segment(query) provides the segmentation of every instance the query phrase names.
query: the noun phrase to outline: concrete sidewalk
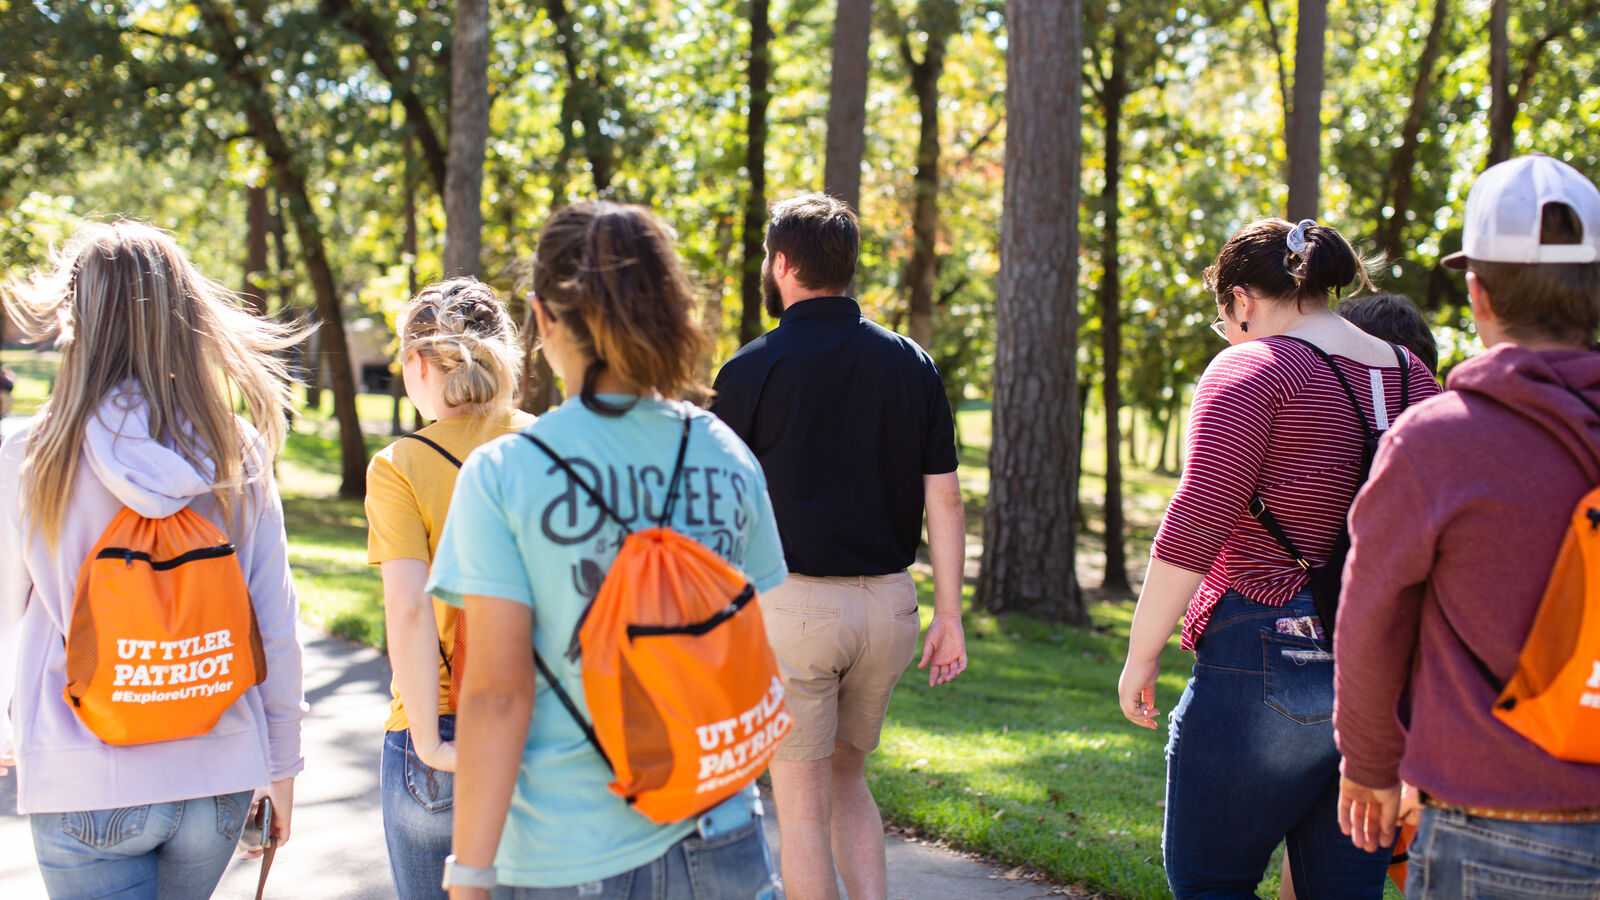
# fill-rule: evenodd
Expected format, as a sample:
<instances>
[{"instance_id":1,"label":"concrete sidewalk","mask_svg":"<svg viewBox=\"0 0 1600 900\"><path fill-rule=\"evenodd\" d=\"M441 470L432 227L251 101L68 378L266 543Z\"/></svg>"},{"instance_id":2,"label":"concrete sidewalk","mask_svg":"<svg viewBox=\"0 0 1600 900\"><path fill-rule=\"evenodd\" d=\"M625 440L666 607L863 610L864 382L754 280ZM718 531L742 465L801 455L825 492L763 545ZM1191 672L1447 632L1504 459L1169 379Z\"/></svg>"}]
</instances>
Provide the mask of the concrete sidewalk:
<instances>
[{"instance_id":1,"label":"concrete sidewalk","mask_svg":"<svg viewBox=\"0 0 1600 900\"><path fill-rule=\"evenodd\" d=\"M387 709L390 672L385 656L302 625L301 635L305 648L305 688L311 711L305 723L304 744L308 767L297 780L291 842L277 856L267 887L267 897L282 900L373 900L394 897L383 839L378 784L378 763ZM1047 885L1021 879L999 867L890 834L886 836L890 900L965 900L970 897L1027 900L1060 894ZM0 779L0 899L29 900L46 898L34 861L31 835L26 819L15 815L15 774ZM254 895L259 863L233 861L215 896L229 900L250 900ZM775 819L770 813L765 820L769 843L779 852Z\"/></svg>"}]
</instances>

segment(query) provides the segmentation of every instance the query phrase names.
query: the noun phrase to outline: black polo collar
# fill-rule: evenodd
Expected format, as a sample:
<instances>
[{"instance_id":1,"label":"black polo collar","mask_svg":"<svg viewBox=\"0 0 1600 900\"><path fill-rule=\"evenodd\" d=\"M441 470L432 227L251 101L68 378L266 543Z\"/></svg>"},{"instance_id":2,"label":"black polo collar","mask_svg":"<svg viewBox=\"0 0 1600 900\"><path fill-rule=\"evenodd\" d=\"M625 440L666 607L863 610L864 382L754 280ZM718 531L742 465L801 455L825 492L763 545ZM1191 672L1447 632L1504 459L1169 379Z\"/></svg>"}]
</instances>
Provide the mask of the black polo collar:
<instances>
[{"instance_id":1,"label":"black polo collar","mask_svg":"<svg viewBox=\"0 0 1600 900\"><path fill-rule=\"evenodd\" d=\"M853 298L842 296L830 296L810 298L793 304L784 311L780 319L780 325L795 321L844 316L861 317L861 311L858 303Z\"/></svg>"}]
</instances>

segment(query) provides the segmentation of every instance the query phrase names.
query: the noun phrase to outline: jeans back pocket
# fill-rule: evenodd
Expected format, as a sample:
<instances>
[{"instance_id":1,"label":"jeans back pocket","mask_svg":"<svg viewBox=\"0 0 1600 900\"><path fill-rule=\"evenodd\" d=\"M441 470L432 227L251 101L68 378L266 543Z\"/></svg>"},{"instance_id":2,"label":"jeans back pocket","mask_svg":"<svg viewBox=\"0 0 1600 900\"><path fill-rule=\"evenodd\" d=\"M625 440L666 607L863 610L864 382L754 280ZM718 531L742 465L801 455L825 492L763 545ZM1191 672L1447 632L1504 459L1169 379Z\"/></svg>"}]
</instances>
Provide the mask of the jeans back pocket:
<instances>
[{"instance_id":1,"label":"jeans back pocket","mask_svg":"<svg viewBox=\"0 0 1600 900\"><path fill-rule=\"evenodd\" d=\"M1321 642L1301 636L1264 631L1260 633L1263 647L1264 699L1267 705L1300 724L1319 724L1331 720L1333 705L1333 655Z\"/></svg>"},{"instance_id":2,"label":"jeans back pocket","mask_svg":"<svg viewBox=\"0 0 1600 900\"><path fill-rule=\"evenodd\" d=\"M103 849L108 849L143 832L150 809L149 804L131 807L62 813L59 820L62 832L88 846Z\"/></svg>"},{"instance_id":3,"label":"jeans back pocket","mask_svg":"<svg viewBox=\"0 0 1600 900\"><path fill-rule=\"evenodd\" d=\"M453 773L432 768L420 760L407 735L404 759L404 777L407 790L419 805L432 814L453 808Z\"/></svg>"}]
</instances>

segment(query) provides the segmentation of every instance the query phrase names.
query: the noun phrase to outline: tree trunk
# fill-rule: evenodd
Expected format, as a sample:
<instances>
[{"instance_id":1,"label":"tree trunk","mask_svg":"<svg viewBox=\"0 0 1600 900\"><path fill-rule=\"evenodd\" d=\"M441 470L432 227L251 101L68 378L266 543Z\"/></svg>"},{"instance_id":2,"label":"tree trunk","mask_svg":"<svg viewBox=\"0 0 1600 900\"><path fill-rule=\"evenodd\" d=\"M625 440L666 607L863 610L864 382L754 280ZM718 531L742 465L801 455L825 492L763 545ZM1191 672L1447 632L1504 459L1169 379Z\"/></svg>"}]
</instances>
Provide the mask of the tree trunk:
<instances>
[{"instance_id":1,"label":"tree trunk","mask_svg":"<svg viewBox=\"0 0 1600 900\"><path fill-rule=\"evenodd\" d=\"M416 257L418 248L416 204L417 181L411 142L407 141L405 145L404 188L402 216L404 225L403 238L403 252L407 258L407 275L408 297L415 297L418 292ZM402 401L405 396L403 372L394 370L391 374L391 395L393 399L391 433L396 436L405 433L402 421ZM397 335L397 339L403 339L403 335ZM404 358L399 361L403 366Z\"/></svg>"},{"instance_id":2,"label":"tree trunk","mask_svg":"<svg viewBox=\"0 0 1600 900\"><path fill-rule=\"evenodd\" d=\"M258 316L266 316L268 309L266 293L260 284L258 276L268 270L269 262L268 238L271 224L267 190L265 186L250 185L247 189L247 256L241 294Z\"/></svg>"},{"instance_id":3,"label":"tree trunk","mask_svg":"<svg viewBox=\"0 0 1600 900\"><path fill-rule=\"evenodd\" d=\"M1101 296L1102 392L1105 407L1106 455L1104 529L1106 569L1102 586L1108 592L1123 594L1132 592L1126 573L1122 488L1120 366L1121 337L1119 235L1120 209L1120 118L1128 87L1125 69L1127 53L1125 36L1119 24L1112 29L1111 70L1100 90L1105 127L1104 184L1102 194L1104 225L1103 231Z\"/></svg>"},{"instance_id":4,"label":"tree trunk","mask_svg":"<svg viewBox=\"0 0 1600 900\"><path fill-rule=\"evenodd\" d=\"M1182 406L1181 391L1174 393L1169 417L1174 427L1174 446L1175 466L1171 474L1177 476L1182 476L1185 466L1186 430L1187 424L1180 414Z\"/></svg>"},{"instance_id":5,"label":"tree trunk","mask_svg":"<svg viewBox=\"0 0 1600 900\"><path fill-rule=\"evenodd\" d=\"M1077 262L1082 59L1081 0L1007 0L1007 124L1000 266L997 288L990 494L985 512L983 555L975 602L993 611L1015 610L1050 619L1083 624L1089 620L1075 576L1078 422L1075 359L1066 349L1077 346Z\"/></svg>"},{"instance_id":6,"label":"tree trunk","mask_svg":"<svg viewBox=\"0 0 1600 900\"><path fill-rule=\"evenodd\" d=\"M871 34L871 0L838 0L832 44L832 65L828 113L824 187L826 193L843 201L859 213L860 199L861 165L864 154L865 101L869 72L869 46Z\"/></svg>"},{"instance_id":7,"label":"tree trunk","mask_svg":"<svg viewBox=\"0 0 1600 900\"><path fill-rule=\"evenodd\" d=\"M707 288L701 312L701 328L710 343L701 360L700 381L708 387L712 381L716 359L718 355L717 345L722 332L724 304L727 292L727 278L719 274ZM715 238L715 259L724 260L731 258L734 245L734 228L737 211L730 210L716 217Z\"/></svg>"},{"instance_id":8,"label":"tree trunk","mask_svg":"<svg viewBox=\"0 0 1600 900\"><path fill-rule=\"evenodd\" d=\"M920 124L916 166L913 178L914 207L913 212L914 247L906 272L909 289L908 316L908 337L922 348L931 348L933 338L932 315L938 275L937 241L939 225L940 156L941 152L938 112L940 94L939 83L944 67L945 45L956 21L954 10L942 10L922 21L927 37L922 60L915 59L908 35L902 30L900 37L901 54L910 72L912 87L918 102ZM929 2L924 9L934 6Z\"/></svg>"},{"instance_id":9,"label":"tree trunk","mask_svg":"<svg viewBox=\"0 0 1600 900\"><path fill-rule=\"evenodd\" d=\"M583 127L581 142L590 165L595 196L608 196L611 192L614 165L612 142L601 127L605 103L600 91L601 81L595 73L584 75L578 29L564 0L546 0L546 8L556 32L556 41L562 55L568 82L563 101L563 134L565 139L563 153L570 157L570 147L577 139L573 126L575 122ZM598 61L591 68L598 71Z\"/></svg>"},{"instance_id":10,"label":"tree trunk","mask_svg":"<svg viewBox=\"0 0 1600 900\"><path fill-rule=\"evenodd\" d=\"M1491 166L1511 157L1514 141L1514 122L1516 110L1511 93L1509 61L1509 36L1508 32L1509 0L1491 0L1489 25L1491 101L1489 121L1490 147L1487 165Z\"/></svg>"},{"instance_id":11,"label":"tree trunk","mask_svg":"<svg viewBox=\"0 0 1600 900\"><path fill-rule=\"evenodd\" d=\"M488 129L489 101L487 73L489 28L488 0L457 0L452 49L450 121L444 202L446 229L442 268L445 277L480 274L483 170Z\"/></svg>"},{"instance_id":12,"label":"tree trunk","mask_svg":"<svg viewBox=\"0 0 1600 900\"><path fill-rule=\"evenodd\" d=\"M1316 219L1320 212L1319 186L1320 182L1321 101L1326 20L1326 0L1299 0L1292 106L1285 135L1288 176L1287 218L1292 221L1307 218Z\"/></svg>"},{"instance_id":13,"label":"tree trunk","mask_svg":"<svg viewBox=\"0 0 1600 900\"><path fill-rule=\"evenodd\" d=\"M240 37L236 36L228 19L211 0L203 0L198 5L203 19L217 37L211 49L225 63L229 78L239 89L245 116L253 137L263 148L276 174L298 236L321 323L319 336L334 395L334 412L340 434L341 460L340 498L357 499L364 497L367 456L356 408L356 387L337 288L325 248L324 237L310 201L302 167L279 128L261 75L251 67Z\"/></svg>"},{"instance_id":14,"label":"tree trunk","mask_svg":"<svg viewBox=\"0 0 1600 900\"><path fill-rule=\"evenodd\" d=\"M765 226L768 217L765 169L765 146L767 135L767 111L770 100L770 49L769 0L750 0L750 18L751 44L748 73L750 95L747 128L746 168L749 181L744 208L741 295L742 304L739 337L741 345L755 339L762 331L762 286L761 269L765 254L763 248Z\"/></svg>"},{"instance_id":15,"label":"tree trunk","mask_svg":"<svg viewBox=\"0 0 1600 900\"><path fill-rule=\"evenodd\" d=\"M1167 466L1169 440L1172 428L1174 413L1170 409L1165 411L1160 420L1161 428L1158 455L1153 470L1160 474L1166 474L1170 471Z\"/></svg>"},{"instance_id":16,"label":"tree trunk","mask_svg":"<svg viewBox=\"0 0 1600 900\"><path fill-rule=\"evenodd\" d=\"M1402 130L1402 141L1392 157L1387 182L1392 193L1388 205L1391 211L1380 238L1379 248L1391 263L1405 258L1405 247L1402 240L1413 192L1413 171L1431 86L1433 70L1441 48L1449 4L1448 0L1435 0L1431 24L1419 60L1409 108Z\"/></svg>"}]
</instances>

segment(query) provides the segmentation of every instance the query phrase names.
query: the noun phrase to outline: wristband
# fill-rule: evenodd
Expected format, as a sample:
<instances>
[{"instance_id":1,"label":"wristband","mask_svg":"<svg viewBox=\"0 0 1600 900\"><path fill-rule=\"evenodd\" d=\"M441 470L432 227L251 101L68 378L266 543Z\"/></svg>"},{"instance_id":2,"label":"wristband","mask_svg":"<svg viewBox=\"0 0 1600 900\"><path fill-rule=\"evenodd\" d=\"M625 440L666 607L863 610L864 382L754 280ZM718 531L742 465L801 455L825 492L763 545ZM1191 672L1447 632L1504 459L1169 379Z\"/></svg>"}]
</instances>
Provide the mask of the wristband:
<instances>
[{"instance_id":1,"label":"wristband","mask_svg":"<svg viewBox=\"0 0 1600 900\"><path fill-rule=\"evenodd\" d=\"M494 866L480 867L468 866L457 863L455 854L452 853L445 858L442 883L442 887L447 890L452 887L491 888L497 886L497 874Z\"/></svg>"}]
</instances>

